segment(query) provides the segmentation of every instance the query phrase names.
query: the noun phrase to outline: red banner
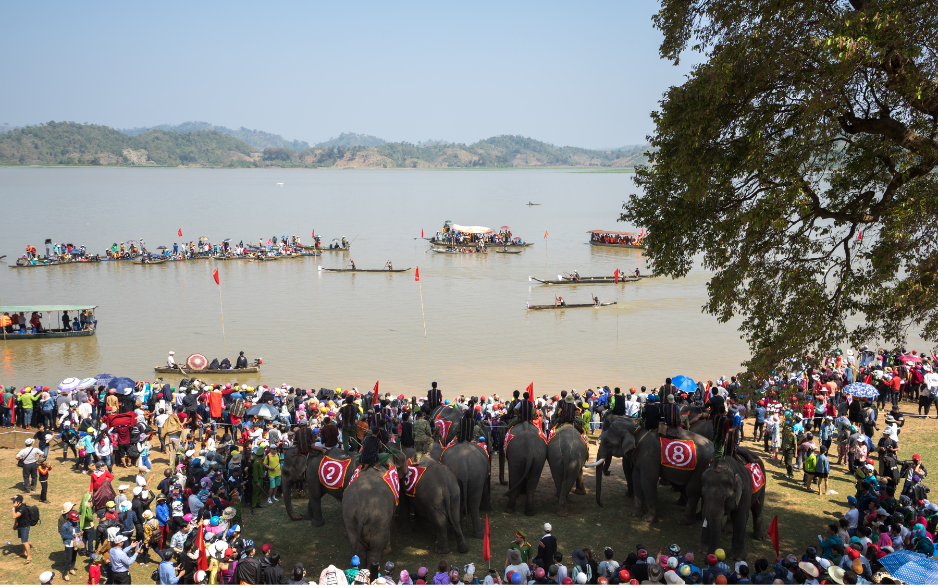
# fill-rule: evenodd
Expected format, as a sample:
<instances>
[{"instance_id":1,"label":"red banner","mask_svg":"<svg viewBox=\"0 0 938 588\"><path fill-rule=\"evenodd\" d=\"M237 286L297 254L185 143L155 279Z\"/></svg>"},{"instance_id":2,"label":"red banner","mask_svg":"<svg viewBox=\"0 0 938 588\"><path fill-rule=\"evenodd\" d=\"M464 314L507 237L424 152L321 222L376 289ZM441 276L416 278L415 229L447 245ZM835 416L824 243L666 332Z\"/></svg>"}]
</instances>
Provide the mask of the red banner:
<instances>
[{"instance_id":1,"label":"red banner","mask_svg":"<svg viewBox=\"0 0 938 588\"><path fill-rule=\"evenodd\" d=\"M765 477L764 473L758 464L752 463L745 466L751 472L752 486L752 492L755 493L761 489L765 484Z\"/></svg>"},{"instance_id":2,"label":"red banner","mask_svg":"<svg viewBox=\"0 0 938 588\"><path fill-rule=\"evenodd\" d=\"M503 451L507 451L507 449L511 440L513 439L514 435L513 435L509 432L507 432L503 444Z\"/></svg>"},{"instance_id":3,"label":"red banner","mask_svg":"<svg viewBox=\"0 0 938 588\"><path fill-rule=\"evenodd\" d=\"M351 477L350 476L349 485L350 485L356 480L361 470L361 465L359 465L354 471Z\"/></svg>"},{"instance_id":4,"label":"red banner","mask_svg":"<svg viewBox=\"0 0 938 588\"><path fill-rule=\"evenodd\" d=\"M405 479L405 493L410 497L414 497L417 484L427 468L408 463L407 475Z\"/></svg>"},{"instance_id":5,"label":"red banner","mask_svg":"<svg viewBox=\"0 0 938 588\"><path fill-rule=\"evenodd\" d=\"M336 460L327 456L324 456L319 466L318 473L320 482L327 488L335 490L343 488L344 479L347 469L351 462L351 459L343 460Z\"/></svg>"},{"instance_id":6,"label":"red banner","mask_svg":"<svg viewBox=\"0 0 938 588\"><path fill-rule=\"evenodd\" d=\"M182 233L181 229L182 228L178 229L178 237L182 237Z\"/></svg>"},{"instance_id":7,"label":"red banner","mask_svg":"<svg viewBox=\"0 0 938 588\"><path fill-rule=\"evenodd\" d=\"M218 269L215 269L212 275L217 285L220 285Z\"/></svg>"},{"instance_id":8,"label":"red banner","mask_svg":"<svg viewBox=\"0 0 938 588\"><path fill-rule=\"evenodd\" d=\"M434 425L437 429L441 431L441 444L446 442L446 437L447 439L449 429L452 424L450 421L446 421L438 418L438 419L434 421Z\"/></svg>"},{"instance_id":9,"label":"red banner","mask_svg":"<svg viewBox=\"0 0 938 588\"><path fill-rule=\"evenodd\" d=\"M476 445L478 445L485 453L488 458L489 454L489 453L485 442L477 442Z\"/></svg>"},{"instance_id":10,"label":"red banner","mask_svg":"<svg viewBox=\"0 0 938 588\"><path fill-rule=\"evenodd\" d=\"M395 506L397 506L399 502L400 487L400 483L397 471L394 467L391 467L386 474L381 477L388 485L394 494L395 502Z\"/></svg>"},{"instance_id":11,"label":"red banner","mask_svg":"<svg viewBox=\"0 0 938 588\"><path fill-rule=\"evenodd\" d=\"M668 467L685 470L691 470L695 469L697 463L696 448L693 441L679 440L659 438L661 447L661 465Z\"/></svg>"},{"instance_id":12,"label":"red banner","mask_svg":"<svg viewBox=\"0 0 938 588\"><path fill-rule=\"evenodd\" d=\"M419 266L417 266L415 272L415 281L420 281L419 272Z\"/></svg>"}]
</instances>

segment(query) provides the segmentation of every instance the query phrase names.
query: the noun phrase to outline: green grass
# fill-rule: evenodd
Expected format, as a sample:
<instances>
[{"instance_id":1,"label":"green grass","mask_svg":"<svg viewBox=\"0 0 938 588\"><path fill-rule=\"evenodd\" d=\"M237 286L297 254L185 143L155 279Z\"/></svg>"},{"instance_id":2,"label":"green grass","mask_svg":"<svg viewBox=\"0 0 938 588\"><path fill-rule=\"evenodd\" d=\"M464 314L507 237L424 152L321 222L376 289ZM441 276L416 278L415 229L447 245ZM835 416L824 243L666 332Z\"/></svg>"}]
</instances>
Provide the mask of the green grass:
<instances>
[{"instance_id":1,"label":"green grass","mask_svg":"<svg viewBox=\"0 0 938 588\"><path fill-rule=\"evenodd\" d=\"M493 510L489 512L494 567L500 567L516 528L524 531L535 546L544 522L551 522L566 564L573 549L590 548L600 557L604 546L612 546L620 562L640 542L653 553L677 542L684 550L697 551L702 525L679 526L681 508L676 505L677 495L665 487L659 487L660 522L648 523L628 515L633 503L626 499L621 467L615 462L603 484L604 509L595 504L593 469L588 469L583 476L588 491L586 496L571 495L570 514L564 518L557 516L552 479L546 465L535 499L536 516L524 517L522 501L515 515L503 514L506 487L498 484L496 461L492 481ZM295 562L303 562L311 579L318 579L319 572L330 563L344 569L352 555L342 522L342 503L328 497L322 501L326 525L316 529L307 521L289 521L282 500L252 516L248 508L245 512L244 534L259 544L270 542L283 556L283 566L288 574ZM766 529L776 514L779 519L782 554L801 554L808 545L817 545L817 535L846 511L846 499L853 491L852 479L842 466L833 465L830 484L839 494L825 497L807 493L795 482L786 480L783 465L771 461L750 438L743 444L755 450L766 462L768 484L764 514ZM49 505L41 505L43 524L32 529L33 563L27 566L20 556L22 551L7 518L5 523L7 542L0 563L6 584L35 584L40 573L51 568L56 571L58 584L65 555L55 527L63 501L79 502L89 483L87 478L56 461L50 478ZM470 549L468 553L435 554L433 533L419 528L407 535L395 532L392 538L392 552L383 556L381 563L390 560L413 574L420 565L433 569L440 558L459 567L474 561L478 575L485 571L482 555L482 540L473 538L467 522L463 526ZM938 440L932 434L934 422L909 418L900 439L900 459L907 459L914 453L921 453L926 464L933 467L938 456ZM9 497L22 491L20 470L15 466L13 434L0 435L0 448L6 453L0 469ZM775 556L770 540L756 541L747 533L748 563L762 556L771 560ZM149 583L149 575L156 564L147 567L133 566L133 583ZM115 485L132 481L134 471L115 468ZM161 472L166 462L160 453L154 461L154 471ZM305 499L295 498L294 509L305 514ZM87 583L86 571L72 578L74 585ZM27 498L29 504L38 503L37 493ZM22 447L24 435L19 434L15 449ZM724 534L721 546L729 546L730 536ZM902 409L915 413L914 405L904 404ZM597 446L589 446L592 461ZM62 452L53 450L49 456L60 457ZM87 561L80 561L81 570L87 570ZM455 539L450 535L450 544L455 550ZM745 428L751 433L751 418Z\"/></svg>"}]
</instances>

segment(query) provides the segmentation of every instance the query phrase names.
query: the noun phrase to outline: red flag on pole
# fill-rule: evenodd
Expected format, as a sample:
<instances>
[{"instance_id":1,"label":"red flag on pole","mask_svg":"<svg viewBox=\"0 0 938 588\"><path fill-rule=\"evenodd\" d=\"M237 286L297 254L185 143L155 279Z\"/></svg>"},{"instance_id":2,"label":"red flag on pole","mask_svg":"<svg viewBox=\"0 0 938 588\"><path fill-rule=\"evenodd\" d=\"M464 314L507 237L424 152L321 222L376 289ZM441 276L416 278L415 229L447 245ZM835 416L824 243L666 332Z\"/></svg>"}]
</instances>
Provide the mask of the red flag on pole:
<instances>
[{"instance_id":1,"label":"red flag on pole","mask_svg":"<svg viewBox=\"0 0 938 588\"><path fill-rule=\"evenodd\" d=\"M376 397L378 395L379 389L379 381L376 381L376 383L373 390Z\"/></svg>"},{"instance_id":2,"label":"red flag on pole","mask_svg":"<svg viewBox=\"0 0 938 588\"><path fill-rule=\"evenodd\" d=\"M421 232L421 238L424 238L424 231L422 227Z\"/></svg>"},{"instance_id":3,"label":"red flag on pole","mask_svg":"<svg viewBox=\"0 0 938 588\"><path fill-rule=\"evenodd\" d=\"M203 522L200 520L196 538L196 544L199 553L197 566L199 571L205 571L209 568L205 546L203 531Z\"/></svg>"},{"instance_id":4,"label":"red flag on pole","mask_svg":"<svg viewBox=\"0 0 938 588\"><path fill-rule=\"evenodd\" d=\"M529 394L533 395L534 391L533 382L532 382L527 386L526 390Z\"/></svg>"},{"instance_id":5,"label":"red flag on pole","mask_svg":"<svg viewBox=\"0 0 938 588\"><path fill-rule=\"evenodd\" d=\"M779 555L779 541L778 518L776 514L768 530L768 534L771 538L773 547L776 553L777 558Z\"/></svg>"},{"instance_id":6,"label":"red flag on pole","mask_svg":"<svg viewBox=\"0 0 938 588\"><path fill-rule=\"evenodd\" d=\"M415 281L419 282L420 281L419 272L419 265L416 269L415 274Z\"/></svg>"},{"instance_id":7,"label":"red flag on pole","mask_svg":"<svg viewBox=\"0 0 938 588\"><path fill-rule=\"evenodd\" d=\"M483 561L491 561L490 541L490 537L489 520L487 513L486 515L485 530L484 534L483 543Z\"/></svg>"},{"instance_id":8,"label":"red flag on pole","mask_svg":"<svg viewBox=\"0 0 938 588\"><path fill-rule=\"evenodd\" d=\"M181 229L182 228L178 229L178 237L182 237L182 233Z\"/></svg>"},{"instance_id":9,"label":"red flag on pole","mask_svg":"<svg viewBox=\"0 0 938 588\"><path fill-rule=\"evenodd\" d=\"M545 232L544 238L547 239L548 237L548 232L546 229Z\"/></svg>"},{"instance_id":10,"label":"red flag on pole","mask_svg":"<svg viewBox=\"0 0 938 588\"><path fill-rule=\"evenodd\" d=\"M218 269L216 268L213 272L212 276L217 285L220 285Z\"/></svg>"},{"instance_id":11,"label":"red flag on pole","mask_svg":"<svg viewBox=\"0 0 938 588\"><path fill-rule=\"evenodd\" d=\"M863 232L864 231L860 230L858 236L858 243L862 241L862 238Z\"/></svg>"},{"instance_id":12,"label":"red flag on pole","mask_svg":"<svg viewBox=\"0 0 938 588\"><path fill-rule=\"evenodd\" d=\"M312 233L312 238L315 239L315 231L313 228Z\"/></svg>"},{"instance_id":13,"label":"red flag on pole","mask_svg":"<svg viewBox=\"0 0 938 588\"><path fill-rule=\"evenodd\" d=\"M614 273L614 283L616 284L618 283L619 275L619 269L616 269Z\"/></svg>"}]
</instances>

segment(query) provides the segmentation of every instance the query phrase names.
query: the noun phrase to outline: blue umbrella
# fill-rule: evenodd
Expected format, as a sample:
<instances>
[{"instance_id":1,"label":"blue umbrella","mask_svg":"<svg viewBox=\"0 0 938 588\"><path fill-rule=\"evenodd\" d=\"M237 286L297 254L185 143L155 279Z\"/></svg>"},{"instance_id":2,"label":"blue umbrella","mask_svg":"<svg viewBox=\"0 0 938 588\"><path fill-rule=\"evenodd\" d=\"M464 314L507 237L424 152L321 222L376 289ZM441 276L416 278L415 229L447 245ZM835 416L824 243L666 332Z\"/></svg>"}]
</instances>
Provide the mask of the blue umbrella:
<instances>
[{"instance_id":1,"label":"blue umbrella","mask_svg":"<svg viewBox=\"0 0 938 588\"><path fill-rule=\"evenodd\" d=\"M266 420L275 420L280 413L275 408L268 404L256 404L248 408L244 413L248 416L257 416Z\"/></svg>"},{"instance_id":2,"label":"blue umbrella","mask_svg":"<svg viewBox=\"0 0 938 588\"><path fill-rule=\"evenodd\" d=\"M112 380L109 385L109 389L116 389L118 393L123 393L124 389L129 388L133 389L135 386L135 381L129 378L123 377L117 377Z\"/></svg>"},{"instance_id":3,"label":"blue umbrella","mask_svg":"<svg viewBox=\"0 0 938 588\"><path fill-rule=\"evenodd\" d=\"M928 557L923 554L902 549L879 560L886 568L892 576L908 584L918 585L927 584L938 584L938 561Z\"/></svg>"},{"instance_id":4,"label":"blue umbrella","mask_svg":"<svg viewBox=\"0 0 938 588\"><path fill-rule=\"evenodd\" d=\"M860 398L872 399L879 396L879 391L873 386L865 383L857 382L844 387L844 392L845 394Z\"/></svg>"},{"instance_id":5,"label":"blue umbrella","mask_svg":"<svg viewBox=\"0 0 938 588\"><path fill-rule=\"evenodd\" d=\"M690 393L696 391L698 387L696 382L691 378L681 375L679 375L672 378L672 384L679 390Z\"/></svg>"},{"instance_id":6,"label":"blue umbrella","mask_svg":"<svg viewBox=\"0 0 938 588\"><path fill-rule=\"evenodd\" d=\"M110 384L116 377L110 374L100 374L96 376L95 375L96 385L102 385L108 388Z\"/></svg>"}]
</instances>

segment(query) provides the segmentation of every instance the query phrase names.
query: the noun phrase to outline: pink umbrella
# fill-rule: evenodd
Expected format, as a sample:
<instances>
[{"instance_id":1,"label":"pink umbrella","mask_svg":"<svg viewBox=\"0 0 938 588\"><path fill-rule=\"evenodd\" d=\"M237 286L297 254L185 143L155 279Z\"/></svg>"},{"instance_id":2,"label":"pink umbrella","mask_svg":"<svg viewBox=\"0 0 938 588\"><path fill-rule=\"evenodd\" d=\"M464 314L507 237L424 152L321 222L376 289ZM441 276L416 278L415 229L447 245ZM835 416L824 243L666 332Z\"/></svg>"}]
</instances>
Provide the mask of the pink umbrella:
<instances>
[{"instance_id":1,"label":"pink umbrella","mask_svg":"<svg viewBox=\"0 0 938 588\"><path fill-rule=\"evenodd\" d=\"M922 360L921 358L913 355L902 355L904 356L899 356L897 359L903 362L921 362Z\"/></svg>"},{"instance_id":2,"label":"pink umbrella","mask_svg":"<svg viewBox=\"0 0 938 588\"><path fill-rule=\"evenodd\" d=\"M501 229L503 230L511 228L507 226L502 226Z\"/></svg>"}]
</instances>

